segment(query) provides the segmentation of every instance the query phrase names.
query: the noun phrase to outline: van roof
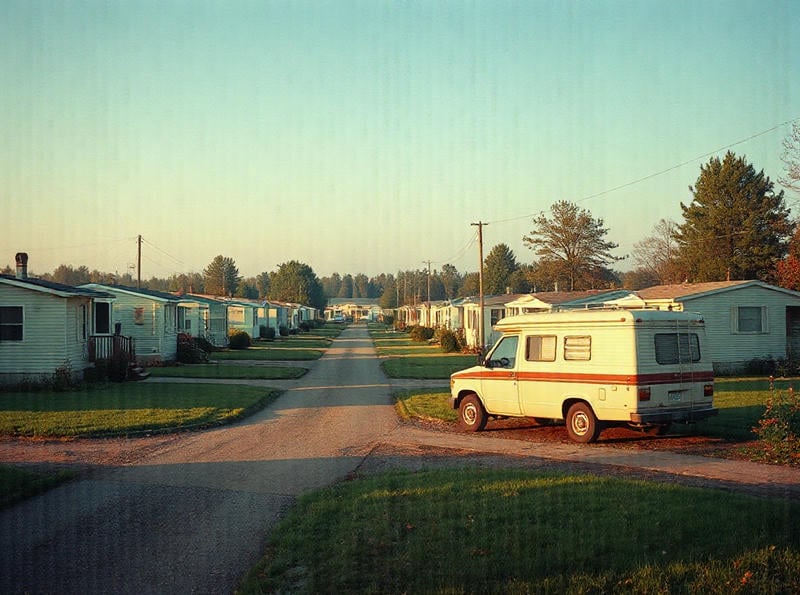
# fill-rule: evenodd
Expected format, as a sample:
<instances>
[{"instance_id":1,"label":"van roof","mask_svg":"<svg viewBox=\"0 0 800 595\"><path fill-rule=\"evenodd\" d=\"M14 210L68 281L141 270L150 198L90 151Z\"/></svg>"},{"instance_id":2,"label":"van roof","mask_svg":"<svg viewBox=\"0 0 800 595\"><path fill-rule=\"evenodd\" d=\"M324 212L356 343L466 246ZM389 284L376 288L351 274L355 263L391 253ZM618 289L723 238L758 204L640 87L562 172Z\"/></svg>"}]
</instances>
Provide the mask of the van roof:
<instances>
[{"instance_id":1,"label":"van roof","mask_svg":"<svg viewBox=\"0 0 800 595\"><path fill-rule=\"evenodd\" d=\"M500 331L506 331L527 326L544 325L563 323L606 323L619 322L632 323L636 321L647 322L659 322L678 321L704 323L701 315L696 313L647 309L634 310L624 309L581 309L552 312L531 313L507 317L500 320L494 328Z\"/></svg>"}]
</instances>

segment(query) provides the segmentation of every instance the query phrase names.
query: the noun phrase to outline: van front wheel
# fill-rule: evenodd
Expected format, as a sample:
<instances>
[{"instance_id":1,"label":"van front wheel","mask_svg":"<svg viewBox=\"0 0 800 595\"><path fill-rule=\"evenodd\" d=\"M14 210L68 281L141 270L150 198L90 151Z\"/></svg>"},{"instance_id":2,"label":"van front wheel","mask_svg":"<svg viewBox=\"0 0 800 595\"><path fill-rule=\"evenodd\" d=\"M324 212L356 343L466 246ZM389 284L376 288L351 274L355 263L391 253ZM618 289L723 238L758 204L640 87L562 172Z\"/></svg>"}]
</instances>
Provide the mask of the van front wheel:
<instances>
[{"instance_id":1,"label":"van front wheel","mask_svg":"<svg viewBox=\"0 0 800 595\"><path fill-rule=\"evenodd\" d=\"M475 393L470 393L463 398L459 407L459 426L462 430L475 432L480 431L485 427L487 420L487 415L481 401Z\"/></svg>"},{"instance_id":2,"label":"van front wheel","mask_svg":"<svg viewBox=\"0 0 800 595\"><path fill-rule=\"evenodd\" d=\"M587 403L579 402L572 405L568 411L566 421L567 430L569 435L572 440L580 443L590 443L596 441L600 432L600 426L596 417L591 408Z\"/></svg>"}]
</instances>

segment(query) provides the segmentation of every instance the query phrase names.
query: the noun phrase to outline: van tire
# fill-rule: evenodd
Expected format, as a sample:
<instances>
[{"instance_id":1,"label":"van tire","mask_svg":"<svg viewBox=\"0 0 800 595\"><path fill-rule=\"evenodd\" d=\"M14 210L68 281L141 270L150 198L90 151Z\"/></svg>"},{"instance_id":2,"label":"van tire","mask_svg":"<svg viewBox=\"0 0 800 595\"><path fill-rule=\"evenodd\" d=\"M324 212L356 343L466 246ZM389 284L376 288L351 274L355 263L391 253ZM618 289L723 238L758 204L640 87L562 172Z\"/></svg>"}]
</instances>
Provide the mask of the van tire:
<instances>
[{"instance_id":1,"label":"van tire","mask_svg":"<svg viewBox=\"0 0 800 595\"><path fill-rule=\"evenodd\" d=\"M459 408L459 428L462 430L476 432L484 429L487 421L488 416L478 396L474 393L469 393L461 401Z\"/></svg>"},{"instance_id":2,"label":"van tire","mask_svg":"<svg viewBox=\"0 0 800 595\"><path fill-rule=\"evenodd\" d=\"M580 443L591 443L596 441L600 432L600 425L590 406L584 402L578 402L570 406L566 418L566 424L569 437L574 441Z\"/></svg>"}]
</instances>

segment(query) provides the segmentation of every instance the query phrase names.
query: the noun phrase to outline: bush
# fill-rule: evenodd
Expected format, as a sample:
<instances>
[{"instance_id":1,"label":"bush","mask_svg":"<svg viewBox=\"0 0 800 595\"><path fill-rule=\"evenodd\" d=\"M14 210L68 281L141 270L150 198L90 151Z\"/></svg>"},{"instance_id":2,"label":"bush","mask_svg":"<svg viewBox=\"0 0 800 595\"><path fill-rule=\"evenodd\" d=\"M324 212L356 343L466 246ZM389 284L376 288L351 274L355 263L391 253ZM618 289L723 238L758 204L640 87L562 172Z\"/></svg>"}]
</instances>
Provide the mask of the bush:
<instances>
[{"instance_id":1,"label":"bush","mask_svg":"<svg viewBox=\"0 0 800 595\"><path fill-rule=\"evenodd\" d=\"M455 333L449 330L445 330L441 332L439 339L440 347L442 352L447 353L457 352L461 350L461 346Z\"/></svg>"},{"instance_id":2,"label":"bush","mask_svg":"<svg viewBox=\"0 0 800 595\"><path fill-rule=\"evenodd\" d=\"M275 339L276 333L274 328L263 325L260 328L260 338L266 340L271 341Z\"/></svg>"},{"instance_id":3,"label":"bush","mask_svg":"<svg viewBox=\"0 0 800 595\"><path fill-rule=\"evenodd\" d=\"M298 326L299 326L299 330L305 332L309 332L311 328L311 325L306 321L301 321Z\"/></svg>"},{"instance_id":4,"label":"bush","mask_svg":"<svg viewBox=\"0 0 800 595\"><path fill-rule=\"evenodd\" d=\"M412 327L409 331L410 336L413 341L418 342L425 342L431 340L434 336L434 329L417 325Z\"/></svg>"},{"instance_id":5,"label":"bush","mask_svg":"<svg viewBox=\"0 0 800 595\"><path fill-rule=\"evenodd\" d=\"M249 334L242 330L234 329L229 332L229 349L247 349L251 344L251 338Z\"/></svg>"},{"instance_id":6,"label":"bush","mask_svg":"<svg viewBox=\"0 0 800 595\"><path fill-rule=\"evenodd\" d=\"M279 328L279 332L280 336L285 337L289 336L289 331L288 327L284 325L280 325Z\"/></svg>"},{"instance_id":7,"label":"bush","mask_svg":"<svg viewBox=\"0 0 800 595\"><path fill-rule=\"evenodd\" d=\"M210 341L203 337L195 337L194 340L196 346L201 349L207 354L217 350L216 346L210 342Z\"/></svg>"},{"instance_id":8,"label":"bush","mask_svg":"<svg viewBox=\"0 0 800 595\"><path fill-rule=\"evenodd\" d=\"M773 390L765 410L757 425L753 430L760 440L756 451L752 454L758 459L773 463L796 465L800 465L800 396L790 387L786 392Z\"/></svg>"},{"instance_id":9,"label":"bush","mask_svg":"<svg viewBox=\"0 0 800 595\"><path fill-rule=\"evenodd\" d=\"M198 345L196 339L190 335L181 333L178 337L177 350L177 361L181 363L193 364L194 363L204 363L208 362L208 353Z\"/></svg>"}]
</instances>

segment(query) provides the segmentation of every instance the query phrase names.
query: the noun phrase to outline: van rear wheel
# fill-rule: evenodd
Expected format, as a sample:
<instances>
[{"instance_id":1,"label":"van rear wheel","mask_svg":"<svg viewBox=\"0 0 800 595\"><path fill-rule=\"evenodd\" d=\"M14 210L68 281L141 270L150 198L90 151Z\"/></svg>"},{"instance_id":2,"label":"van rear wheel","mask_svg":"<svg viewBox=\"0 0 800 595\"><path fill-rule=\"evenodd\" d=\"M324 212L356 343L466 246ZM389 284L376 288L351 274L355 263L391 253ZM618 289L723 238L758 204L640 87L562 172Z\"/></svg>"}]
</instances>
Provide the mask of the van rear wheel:
<instances>
[{"instance_id":1,"label":"van rear wheel","mask_svg":"<svg viewBox=\"0 0 800 595\"><path fill-rule=\"evenodd\" d=\"M581 443L590 443L596 441L600 432L600 425L590 406L582 401L574 404L569 408L566 419L567 432L572 440Z\"/></svg>"},{"instance_id":2,"label":"van rear wheel","mask_svg":"<svg viewBox=\"0 0 800 595\"><path fill-rule=\"evenodd\" d=\"M470 393L463 398L459 407L459 428L463 430L476 432L484 429L488 417L484 408L478 396L474 393Z\"/></svg>"}]
</instances>

